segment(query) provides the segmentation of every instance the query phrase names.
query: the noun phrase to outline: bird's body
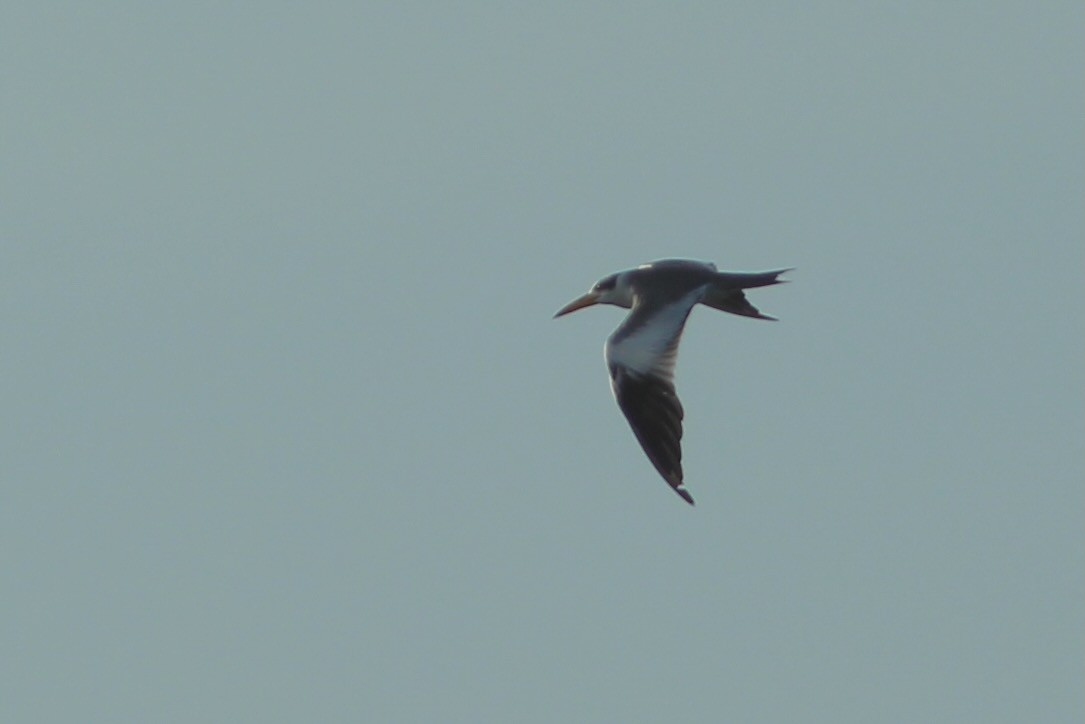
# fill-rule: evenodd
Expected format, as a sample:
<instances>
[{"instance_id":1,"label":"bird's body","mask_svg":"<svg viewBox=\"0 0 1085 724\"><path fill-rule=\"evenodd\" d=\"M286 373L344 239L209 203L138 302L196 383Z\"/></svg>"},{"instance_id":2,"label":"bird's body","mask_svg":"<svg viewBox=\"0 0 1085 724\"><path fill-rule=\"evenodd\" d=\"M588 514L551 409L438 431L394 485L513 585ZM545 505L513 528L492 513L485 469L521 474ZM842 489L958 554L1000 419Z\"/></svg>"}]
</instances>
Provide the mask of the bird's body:
<instances>
[{"instance_id":1,"label":"bird's body","mask_svg":"<svg viewBox=\"0 0 1085 724\"><path fill-rule=\"evenodd\" d=\"M761 313L746 300L743 290L783 282L777 278L787 270L753 273L718 272L714 264L687 260L661 260L604 277L586 294L562 308L555 316L560 316L590 305L604 303L631 309L630 313L607 340L604 351L614 396L643 449L665 481L686 501L693 505L693 497L685 490L681 462L681 447L683 408L676 394L673 378L678 345L688 314L697 303L735 314L761 319L774 319Z\"/></svg>"}]
</instances>

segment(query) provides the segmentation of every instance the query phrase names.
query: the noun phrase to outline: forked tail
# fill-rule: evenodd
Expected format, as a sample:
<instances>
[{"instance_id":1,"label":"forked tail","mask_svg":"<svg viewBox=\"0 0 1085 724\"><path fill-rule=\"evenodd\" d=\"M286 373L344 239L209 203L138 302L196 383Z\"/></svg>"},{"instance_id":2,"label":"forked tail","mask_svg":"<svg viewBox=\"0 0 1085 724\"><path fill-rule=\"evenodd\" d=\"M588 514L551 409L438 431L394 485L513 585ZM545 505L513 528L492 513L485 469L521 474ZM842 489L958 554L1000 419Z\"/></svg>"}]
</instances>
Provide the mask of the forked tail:
<instances>
[{"instance_id":1,"label":"forked tail","mask_svg":"<svg viewBox=\"0 0 1085 724\"><path fill-rule=\"evenodd\" d=\"M767 272L745 273L719 272L702 299L701 303L716 309L742 316L775 321L776 318L763 314L747 300L742 290L773 285L787 282L777 278L791 268Z\"/></svg>"}]
</instances>

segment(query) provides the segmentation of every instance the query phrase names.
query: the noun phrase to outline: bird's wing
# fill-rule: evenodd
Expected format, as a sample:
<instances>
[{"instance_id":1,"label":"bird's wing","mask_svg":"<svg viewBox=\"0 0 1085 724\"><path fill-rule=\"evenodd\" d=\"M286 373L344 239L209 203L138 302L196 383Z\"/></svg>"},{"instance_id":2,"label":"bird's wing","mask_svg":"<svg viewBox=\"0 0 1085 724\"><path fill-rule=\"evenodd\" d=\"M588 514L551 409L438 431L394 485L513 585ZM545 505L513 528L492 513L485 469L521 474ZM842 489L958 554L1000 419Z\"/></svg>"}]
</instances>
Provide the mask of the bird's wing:
<instances>
[{"instance_id":1,"label":"bird's wing","mask_svg":"<svg viewBox=\"0 0 1085 724\"><path fill-rule=\"evenodd\" d=\"M689 312L700 298L702 290L698 289L683 297L661 305L638 305L606 343L605 356L611 378L612 391L620 408L626 417L638 441L657 470L674 491L692 505L694 498L684 489L681 461L681 446L683 410L673 383L673 375L679 341Z\"/></svg>"}]
</instances>

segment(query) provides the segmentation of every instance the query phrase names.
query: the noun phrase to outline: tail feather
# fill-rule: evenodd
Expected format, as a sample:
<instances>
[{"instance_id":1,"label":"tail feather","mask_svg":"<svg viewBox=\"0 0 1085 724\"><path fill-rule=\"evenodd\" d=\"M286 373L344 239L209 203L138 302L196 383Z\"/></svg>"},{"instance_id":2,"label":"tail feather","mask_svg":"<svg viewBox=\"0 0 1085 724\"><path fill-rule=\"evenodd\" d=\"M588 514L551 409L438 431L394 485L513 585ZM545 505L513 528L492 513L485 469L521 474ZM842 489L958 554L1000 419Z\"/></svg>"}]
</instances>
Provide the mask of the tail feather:
<instances>
[{"instance_id":1,"label":"tail feather","mask_svg":"<svg viewBox=\"0 0 1085 724\"><path fill-rule=\"evenodd\" d=\"M777 278L781 275L793 269L783 269L773 271L748 273L736 272L718 272L713 283L713 289L746 289L772 285L787 282Z\"/></svg>"},{"instance_id":2,"label":"tail feather","mask_svg":"<svg viewBox=\"0 0 1085 724\"><path fill-rule=\"evenodd\" d=\"M741 290L729 291L723 295L715 295L710 292L702 301L703 304L716 309L738 315L777 322L776 318L762 313L748 301Z\"/></svg>"},{"instance_id":3,"label":"tail feather","mask_svg":"<svg viewBox=\"0 0 1085 724\"><path fill-rule=\"evenodd\" d=\"M722 272L718 273L716 279L705 293L701 303L713 308L738 315L767 320L776 321L775 317L763 314L747 300L742 290L787 282L778 278L781 274L792 270L784 269L775 271L754 273L744 273Z\"/></svg>"}]
</instances>

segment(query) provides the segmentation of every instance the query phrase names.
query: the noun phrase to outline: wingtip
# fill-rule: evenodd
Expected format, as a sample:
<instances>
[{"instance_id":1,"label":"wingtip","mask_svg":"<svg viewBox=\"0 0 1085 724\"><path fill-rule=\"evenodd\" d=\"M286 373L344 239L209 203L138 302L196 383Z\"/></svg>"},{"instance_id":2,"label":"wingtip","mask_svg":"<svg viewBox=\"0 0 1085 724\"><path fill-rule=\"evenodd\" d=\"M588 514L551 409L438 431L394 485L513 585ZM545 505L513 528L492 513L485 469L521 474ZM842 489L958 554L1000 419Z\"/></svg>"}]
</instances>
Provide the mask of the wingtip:
<instances>
[{"instance_id":1,"label":"wingtip","mask_svg":"<svg viewBox=\"0 0 1085 724\"><path fill-rule=\"evenodd\" d=\"M694 500L690 494L684 489L676 487L674 488L675 492L687 502L690 506L695 506Z\"/></svg>"}]
</instances>

